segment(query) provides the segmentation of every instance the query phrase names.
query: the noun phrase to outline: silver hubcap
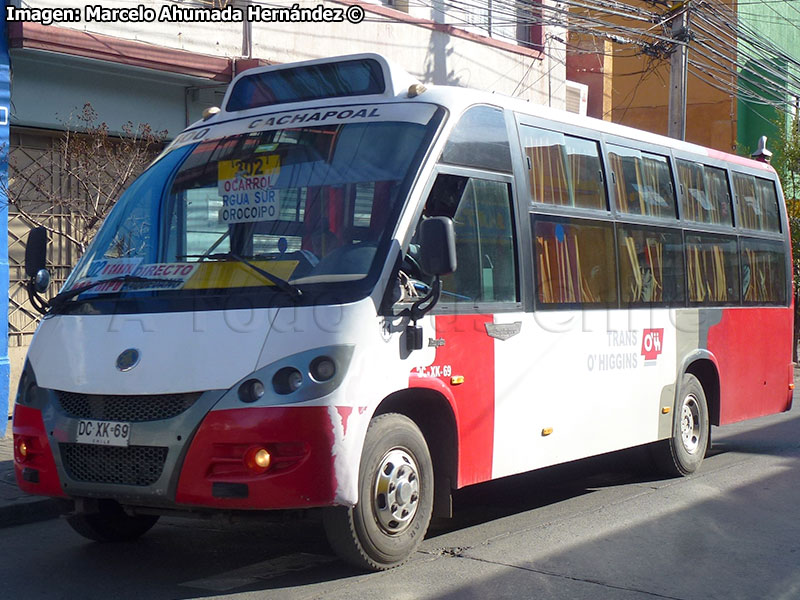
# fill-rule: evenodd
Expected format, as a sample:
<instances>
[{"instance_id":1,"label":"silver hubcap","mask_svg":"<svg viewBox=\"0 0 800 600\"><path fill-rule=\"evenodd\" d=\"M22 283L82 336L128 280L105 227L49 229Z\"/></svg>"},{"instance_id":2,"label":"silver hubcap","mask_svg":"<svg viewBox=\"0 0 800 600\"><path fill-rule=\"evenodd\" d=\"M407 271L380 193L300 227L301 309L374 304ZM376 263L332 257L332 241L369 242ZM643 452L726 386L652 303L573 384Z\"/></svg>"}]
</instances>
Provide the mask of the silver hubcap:
<instances>
[{"instance_id":1,"label":"silver hubcap","mask_svg":"<svg viewBox=\"0 0 800 600\"><path fill-rule=\"evenodd\" d=\"M701 435L700 426L700 413L698 403L696 397L691 394L684 399L681 412L681 423L680 421L682 443L686 451L691 454L695 453L698 449L700 442Z\"/></svg>"},{"instance_id":2,"label":"silver hubcap","mask_svg":"<svg viewBox=\"0 0 800 600\"><path fill-rule=\"evenodd\" d=\"M417 511L419 502L419 481L417 464L409 453L401 449L396 448L389 451L383 458L377 471L372 502L375 515L379 524L384 531L390 534L397 534L405 530L411 523Z\"/></svg>"}]
</instances>

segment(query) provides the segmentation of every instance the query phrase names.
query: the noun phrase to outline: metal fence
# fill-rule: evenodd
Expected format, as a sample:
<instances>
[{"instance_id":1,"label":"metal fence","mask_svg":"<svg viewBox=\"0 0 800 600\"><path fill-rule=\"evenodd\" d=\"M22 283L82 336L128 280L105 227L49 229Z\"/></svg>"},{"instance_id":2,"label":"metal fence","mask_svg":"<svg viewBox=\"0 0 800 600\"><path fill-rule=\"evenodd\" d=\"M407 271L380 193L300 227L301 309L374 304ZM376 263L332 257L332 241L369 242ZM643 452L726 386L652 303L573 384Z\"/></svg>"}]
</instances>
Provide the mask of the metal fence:
<instances>
[{"instance_id":1,"label":"metal fence","mask_svg":"<svg viewBox=\"0 0 800 600\"><path fill-rule=\"evenodd\" d=\"M81 229L81 219L75 215L57 213L53 206L46 201L46 194L70 194L73 183L60 171L61 162L57 142L60 132L24 129L12 129L9 152L9 194L21 194L24 211L33 215L46 226L57 232L62 232L72 235ZM24 287L25 274L24 267L25 247L28 233L33 226L14 206L10 206L8 232L9 266L9 347L27 346L37 326L40 315L31 305ZM78 247L63 236L51 233L48 249L48 266L51 272L52 280L49 295L55 294L64 282L70 270L80 256Z\"/></svg>"}]
</instances>

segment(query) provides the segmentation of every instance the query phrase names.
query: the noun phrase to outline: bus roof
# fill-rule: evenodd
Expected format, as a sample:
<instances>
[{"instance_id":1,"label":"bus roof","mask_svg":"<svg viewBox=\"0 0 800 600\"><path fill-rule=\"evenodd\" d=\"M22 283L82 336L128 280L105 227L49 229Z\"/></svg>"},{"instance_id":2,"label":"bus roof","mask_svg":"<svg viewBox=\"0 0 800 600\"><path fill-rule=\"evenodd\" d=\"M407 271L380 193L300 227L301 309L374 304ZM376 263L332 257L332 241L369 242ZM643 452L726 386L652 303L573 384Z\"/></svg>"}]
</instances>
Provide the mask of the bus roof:
<instances>
[{"instance_id":1,"label":"bus roof","mask_svg":"<svg viewBox=\"0 0 800 600\"><path fill-rule=\"evenodd\" d=\"M767 163L709 148L646 131L521 100L499 94L463 87L443 85L424 85L407 72L377 53L361 53L250 69L239 74L231 83L227 91L220 111L191 126L187 129L268 113L296 109L337 105L344 103L421 102L439 104L458 116L471 105L487 104L509 109L518 113L569 125L574 125L605 134L614 135L766 171L775 172Z\"/></svg>"}]
</instances>

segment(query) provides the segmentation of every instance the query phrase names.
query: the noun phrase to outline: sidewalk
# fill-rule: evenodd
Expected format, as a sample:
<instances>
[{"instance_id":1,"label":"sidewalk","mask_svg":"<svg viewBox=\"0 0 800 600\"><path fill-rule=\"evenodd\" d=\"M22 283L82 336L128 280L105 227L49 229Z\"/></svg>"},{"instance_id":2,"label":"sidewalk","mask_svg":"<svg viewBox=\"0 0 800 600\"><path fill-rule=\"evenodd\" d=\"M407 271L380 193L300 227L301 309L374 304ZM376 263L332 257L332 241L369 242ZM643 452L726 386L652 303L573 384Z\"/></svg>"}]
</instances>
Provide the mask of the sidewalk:
<instances>
[{"instance_id":1,"label":"sidewalk","mask_svg":"<svg viewBox=\"0 0 800 600\"><path fill-rule=\"evenodd\" d=\"M16 483L14 472L13 439L11 432L11 423L9 422L5 437L0 437L0 528L49 519L56 517L62 512L63 504L56 499L28 495L20 490Z\"/></svg>"}]
</instances>

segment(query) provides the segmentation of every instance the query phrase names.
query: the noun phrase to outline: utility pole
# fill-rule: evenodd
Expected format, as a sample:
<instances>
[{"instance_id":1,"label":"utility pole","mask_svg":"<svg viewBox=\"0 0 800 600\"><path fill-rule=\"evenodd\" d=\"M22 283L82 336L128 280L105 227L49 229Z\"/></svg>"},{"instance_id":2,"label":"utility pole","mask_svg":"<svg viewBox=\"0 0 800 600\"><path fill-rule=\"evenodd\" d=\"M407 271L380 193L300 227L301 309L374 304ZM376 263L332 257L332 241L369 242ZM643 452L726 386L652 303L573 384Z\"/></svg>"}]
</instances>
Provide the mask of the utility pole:
<instances>
[{"instance_id":1,"label":"utility pole","mask_svg":"<svg viewBox=\"0 0 800 600\"><path fill-rule=\"evenodd\" d=\"M687 90L688 58L688 43L690 39L689 28L689 12L688 8L689 0L673 4L671 11L674 15L671 22L671 37L676 44L670 57L670 87L668 117L669 121L668 136L681 140L685 140L686 118Z\"/></svg>"}]
</instances>

